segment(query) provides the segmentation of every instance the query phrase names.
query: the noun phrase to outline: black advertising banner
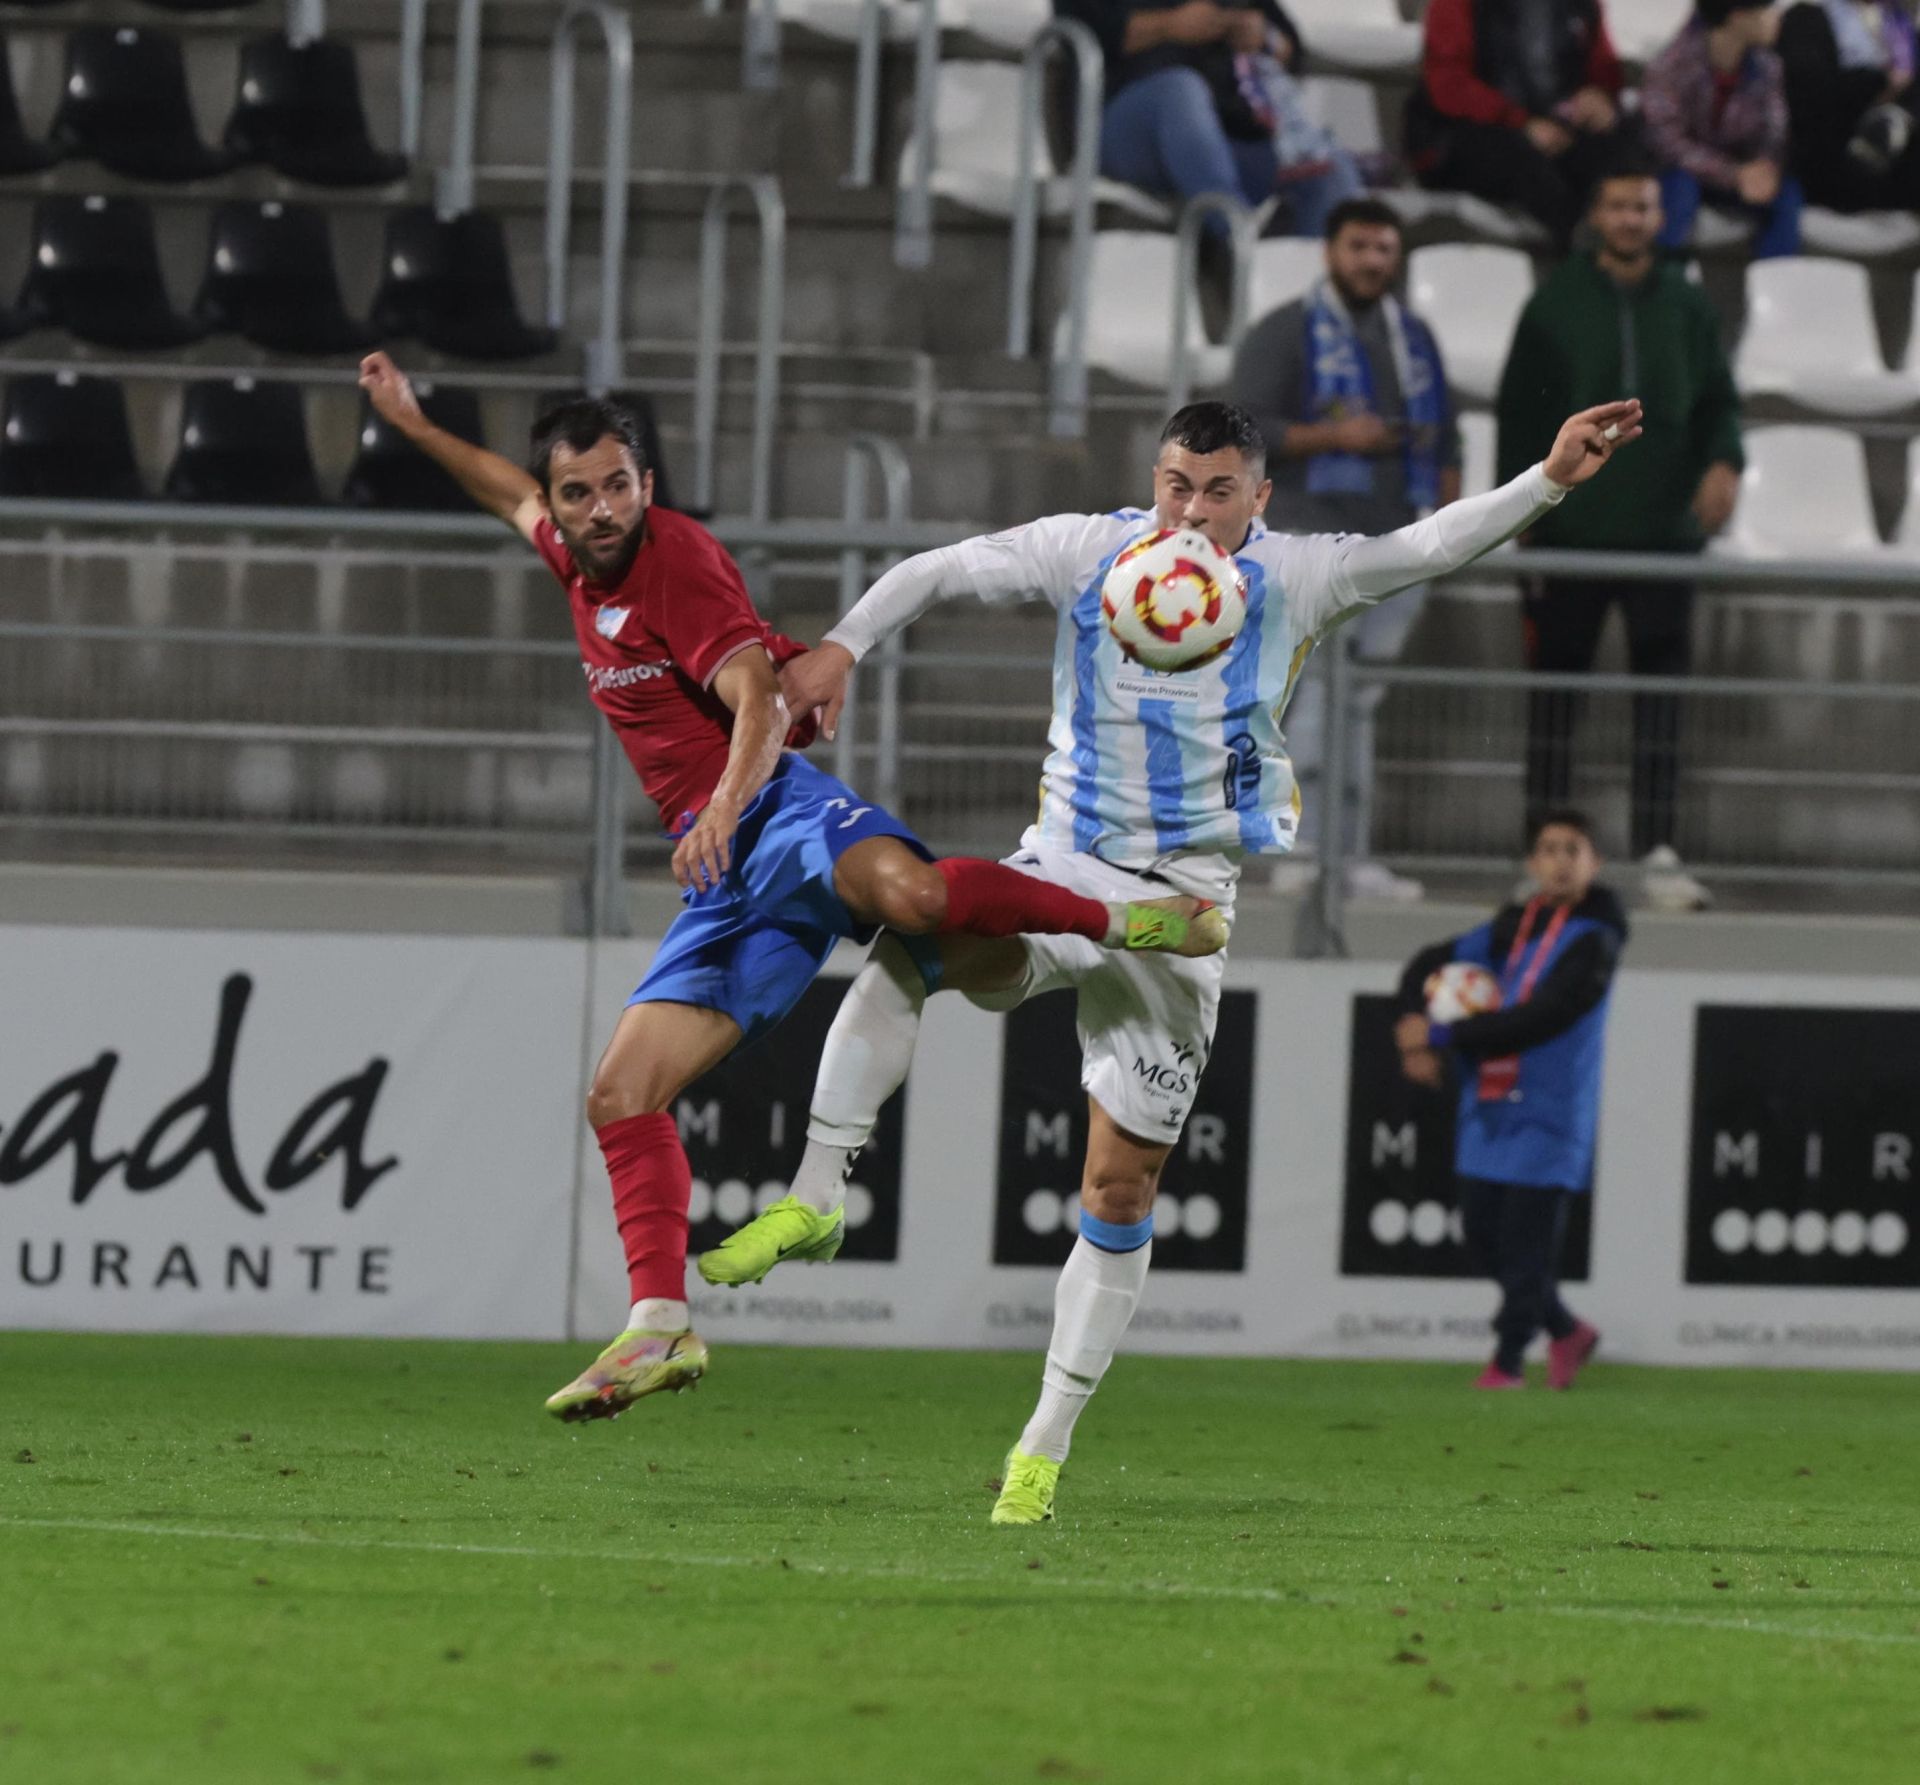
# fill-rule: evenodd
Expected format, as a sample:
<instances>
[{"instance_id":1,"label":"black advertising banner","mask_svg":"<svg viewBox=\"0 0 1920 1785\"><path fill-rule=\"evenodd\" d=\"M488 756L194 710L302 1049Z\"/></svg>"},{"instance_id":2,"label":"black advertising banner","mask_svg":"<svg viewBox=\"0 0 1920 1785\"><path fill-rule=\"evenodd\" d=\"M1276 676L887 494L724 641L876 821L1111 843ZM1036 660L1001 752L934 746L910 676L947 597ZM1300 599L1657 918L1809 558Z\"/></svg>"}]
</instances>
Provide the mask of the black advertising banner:
<instances>
[{"instance_id":1,"label":"black advertising banner","mask_svg":"<svg viewBox=\"0 0 1920 1785\"><path fill-rule=\"evenodd\" d=\"M1686 1282L1700 1284L1867 1288L1920 1287L1920 1245L1915 1244L1916 1144L1920 1142L1920 1012L1840 1008L1701 1007L1696 1012L1688 1193Z\"/></svg>"},{"instance_id":2,"label":"black advertising banner","mask_svg":"<svg viewBox=\"0 0 1920 1785\"><path fill-rule=\"evenodd\" d=\"M996 1264L1058 1265L1072 1249L1087 1132L1087 1099L1080 1083L1081 1061L1073 996L1062 991L1036 999L1008 1014L1005 1030L993 1260ZM1155 1211L1154 1271L1241 1272L1245 1262L1257 997L1251 991L1229 990L1222 994L1214 1045L1184 1131L1167 1162Z\"/></svg>"},{"instance_id":3,"label":"black advertising banner","mask_svg":"<svg viewBox=\"0 0 1920 1785\"><path fill-rule=\"evenodd\" d=\"M695 1253L711 1247L786 1191L803 1155L814 1080L829 1029L848 984L844 979L818 979L765 1043L744 1049L695 1082L677 1101L677 1116L694 1181L690 1210L690 1250ZM870 1142L858 1156L848 1186L842 1260L894 1261L898 1254L901 1172L904 1138L904 1096L896 1095L885 1106Z\"/></svg>"},{"instance_id":4,"label":"black advertising banner","mask_svg":"<svg viewBox=\"0 0 1920 1785\"><path fill-rule=\"evenodd\" d=\"M1392 1031L1400 1007L1392 996L1360 994L1354 998L1340 1259L1342 1276L1479 1277L1462 1244L1453 1168L1456 1087L1452 1080L1439 1092L1414 1085L1403 1076ZM1560 1275L1562 1281L1585 1282L1589 1276L1592 1195L1579 1195L1571 1200Z\"/></svg>"}]
</instances>

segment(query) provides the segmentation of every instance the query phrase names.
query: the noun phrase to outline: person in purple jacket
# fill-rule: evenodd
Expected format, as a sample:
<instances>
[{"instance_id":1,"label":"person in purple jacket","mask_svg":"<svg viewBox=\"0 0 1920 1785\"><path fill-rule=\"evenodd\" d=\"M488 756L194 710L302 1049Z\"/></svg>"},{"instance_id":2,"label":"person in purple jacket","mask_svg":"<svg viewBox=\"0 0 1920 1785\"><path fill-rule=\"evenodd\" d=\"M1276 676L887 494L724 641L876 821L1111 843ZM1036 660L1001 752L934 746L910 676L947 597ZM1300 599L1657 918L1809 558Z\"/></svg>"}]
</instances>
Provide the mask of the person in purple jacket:
<instances>
[{"instance_id":1,"label":"person in purple jacket","mask_svg":"<svg viewBox=\"0 0 1920 1785\"><path fill-rule=\"evenodd\" d=\"M1686 250L1702 203L1743 215L1754 222L1753 258L1795 255L1800 251L1802 188L1788 170L1789 113L1781 61L1772 48L1780 22L1771 0L1697 0L1694 15L1645 71L1641 106L1648 141L1662 164L1663 248Z\"/></svg>"},{"instance_id":2,"label":"person in purple jacket","mask_svg":"<svg viewBox=\"0 0 1920 1785\"><path fill-rule=\"evenodd\" d=\"M1441 1053L1452 1053L1460 1070L1455 1165L1465 1242L1474 1260L1502 1289L1494 1357L1473 1386L1485 1389L1524 1388L1523 1354L1544 1326L1549 1337L1547 1385L1567 1389L1598 1343L1599 1333L1567 1308L1557 1290L1559 1258L1571 1197L1591 1190L1607 1012L1613 973L1627 935L1627 921L1616 895L1595 881L1600 864L1587 819L1575 810L1545 812L1536 826L1527 865L1536 890L1525 902L1508 903L1489 923L1416 954L1402 977L1395 1037L1406 1077L1434 1089L1445 1083ZM1428 976L1450 961L1474 962L1499 979L1501 1007L1443 1026L1425 1015Z\"/></svg>"}]
</instances>

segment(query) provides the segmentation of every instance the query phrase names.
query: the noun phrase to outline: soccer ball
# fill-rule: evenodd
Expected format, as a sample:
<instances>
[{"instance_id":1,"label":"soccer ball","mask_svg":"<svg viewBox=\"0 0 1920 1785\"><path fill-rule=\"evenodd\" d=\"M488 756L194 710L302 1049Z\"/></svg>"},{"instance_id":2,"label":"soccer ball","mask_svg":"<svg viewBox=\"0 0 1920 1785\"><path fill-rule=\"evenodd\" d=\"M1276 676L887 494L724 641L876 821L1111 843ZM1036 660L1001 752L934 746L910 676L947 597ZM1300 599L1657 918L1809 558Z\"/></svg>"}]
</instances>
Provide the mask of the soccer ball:
<instances>
[{"instance_id":1,"label":"soccer ball","mask_svg":"<svg viewBox=\"0 0 1920 1785\"><path fill-rule=\"evenodd\" d=\"M1497 979L1477 963L1450 961L1427 977L1424 988L1428 1017L1431 1022L1450 1025L1466 1018L1498 1009L1502 1003L1502 994Z\"/></svg>"},{"instance_id":2,"label":"soccer ball","mask_svg":"<svg viewBox=\"0 0 1920 1785\"><path fill-rule=\"evenodd\" d=\"M1102 585L1102 609L1109 632L1126 656L1152 671L1187 671L1215 660L1229 648L1245 624L1246 602L1245 582L1232 556L1199 530L1163 528L1127 545L1116 557Z\"/></svg>"}]
</instances>

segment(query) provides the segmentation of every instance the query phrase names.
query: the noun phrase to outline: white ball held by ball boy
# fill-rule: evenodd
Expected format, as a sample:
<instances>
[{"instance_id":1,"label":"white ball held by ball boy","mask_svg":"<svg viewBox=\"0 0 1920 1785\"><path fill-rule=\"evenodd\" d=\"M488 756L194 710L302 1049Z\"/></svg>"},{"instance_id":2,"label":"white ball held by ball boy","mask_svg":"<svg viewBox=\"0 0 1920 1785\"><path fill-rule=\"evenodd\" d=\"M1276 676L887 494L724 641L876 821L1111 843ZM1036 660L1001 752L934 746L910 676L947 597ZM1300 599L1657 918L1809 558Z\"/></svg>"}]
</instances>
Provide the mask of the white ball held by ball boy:
<instances>
[{"instance_id":1,"label":"white ball held by ball boy","mask_svg":"<svg viewBox=\"0 0 1920 1785\"><path fill-rule=\"evenodd\" d=\"M1109 632L1126 656L1148 669L1164 672L1190 671L1217 659L1228 650L1246 622L1245 581L1232 556L1206 535L1194 529L1163 529L1149 534L1120 550L1103 581L1102 609Z\"/></svg>"},{"instance_id":2,"label":"white ball held by ball boy","mask_svg":"<svg viewBox=\"0 0 1920 1785\"><path fill-rule=\"evenodd\" d=\"M1498 1009L1503 1001L1498 981L1485 968L1470 962L1452 961L1429 975L1424 987L1428 1018L1431 1023L1448 1025Z\"/></svg>"}]
</instances>

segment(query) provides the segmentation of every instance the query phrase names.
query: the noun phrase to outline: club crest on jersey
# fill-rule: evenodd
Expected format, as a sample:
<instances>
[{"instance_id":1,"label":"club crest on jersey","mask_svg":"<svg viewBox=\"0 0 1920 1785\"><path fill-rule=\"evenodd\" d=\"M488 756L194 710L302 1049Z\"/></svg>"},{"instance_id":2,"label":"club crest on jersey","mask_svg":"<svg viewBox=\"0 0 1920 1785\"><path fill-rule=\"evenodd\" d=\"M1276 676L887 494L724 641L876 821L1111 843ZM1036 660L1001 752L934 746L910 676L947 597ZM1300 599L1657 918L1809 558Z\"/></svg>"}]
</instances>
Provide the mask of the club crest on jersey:
<instances>
[{"instance_id":1,"label":"club crest on jersey","mask_svg":"<svg viewBox=\"0 0 1920 1785\"><path fill-rule=\"evenodd\" d=\"M602 606L596 610L594 618L595 629L604 638L612 640L617 637L631 610L626 607Z\"/></svg>"}]
</instances>

